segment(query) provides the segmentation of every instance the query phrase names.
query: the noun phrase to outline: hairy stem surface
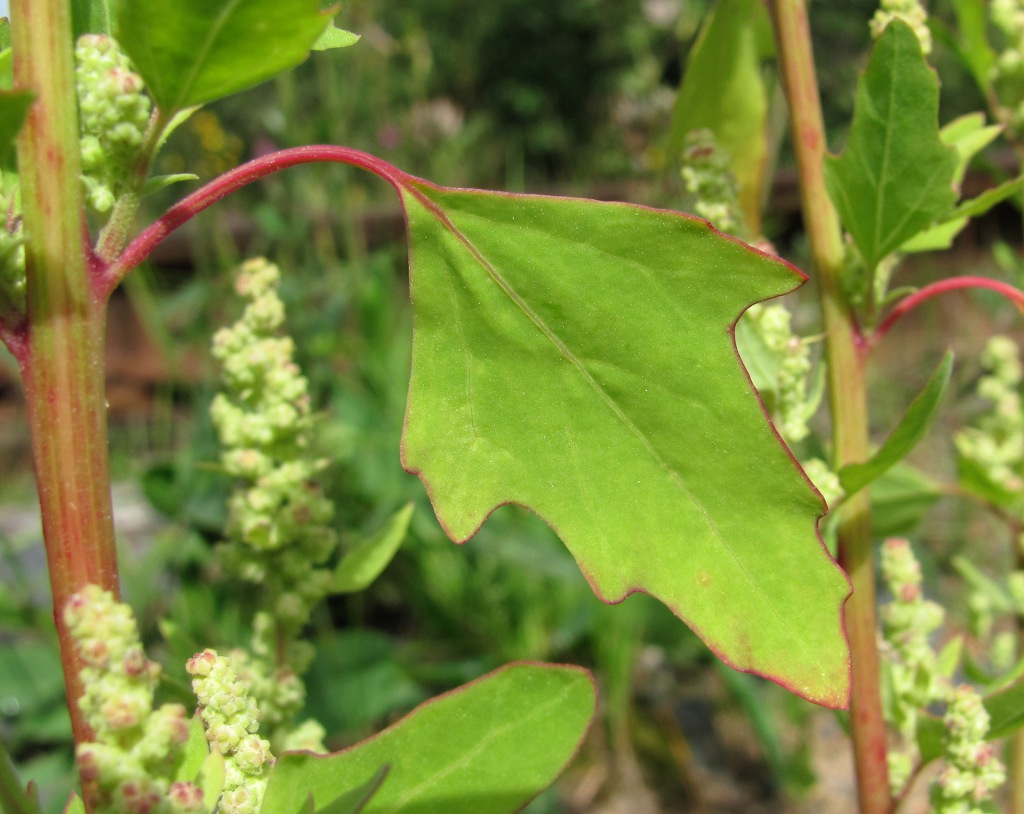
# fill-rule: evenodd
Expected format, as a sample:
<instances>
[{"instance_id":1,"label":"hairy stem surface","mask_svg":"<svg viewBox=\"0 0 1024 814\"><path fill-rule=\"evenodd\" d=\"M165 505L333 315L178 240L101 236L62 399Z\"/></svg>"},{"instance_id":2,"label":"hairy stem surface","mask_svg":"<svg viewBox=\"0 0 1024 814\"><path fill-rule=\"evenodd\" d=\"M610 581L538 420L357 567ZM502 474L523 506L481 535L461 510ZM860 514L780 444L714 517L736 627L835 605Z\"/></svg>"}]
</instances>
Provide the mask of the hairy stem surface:
<instances>
[{"instance_id":1,"label":"hairy stem surface","mask_svg":"<svg viewBox=\"0 0 1024 814\"><path fill-rule=\"evenodd\" d=\"M36 99L17 141L26 246L28 310L27 340L19 360L24 385L56 621L76 743L91 736L77 705L82 692L77 654L64 624L62 610L69 596L90 582L119 594L110 494L103 361L105 299L97 294L90 281L88 239L84 223L73 64L70 8L66 0L11 0L15 87L32 90Z\"/></svg>"}]
</instances>

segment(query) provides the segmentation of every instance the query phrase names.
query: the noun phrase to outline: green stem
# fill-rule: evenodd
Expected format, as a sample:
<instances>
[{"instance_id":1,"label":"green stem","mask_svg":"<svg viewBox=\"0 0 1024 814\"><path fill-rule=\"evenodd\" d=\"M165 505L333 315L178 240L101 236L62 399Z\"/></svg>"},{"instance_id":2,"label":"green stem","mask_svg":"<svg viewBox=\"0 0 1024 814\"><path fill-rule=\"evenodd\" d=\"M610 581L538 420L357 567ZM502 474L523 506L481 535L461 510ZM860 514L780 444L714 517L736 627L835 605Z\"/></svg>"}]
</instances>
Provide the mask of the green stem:
<instances>
[{"instance_id":1,"label":"green stem","mask_svg":"<svg viewBox=\"0 0 1024 814\"><path fill-rule=\"evenodd\" d=\"M868 458L867 408L864 342L853 314L841 291L844 253L840 223L825 187L823 172L825 137L805 3L801 0L773 0L769 4L774 23L778 52L788 99L795 152L800 175L802 207L819 288L826 338L834 468ZM849 576L854 591L845 608L846 630L851 649L852 669L851 722L861 814L887 814L893 810L886 759L886 734L881 704L869 501L864 491L845 503L838 521L839 561Z\"/></svg>"},{"instance_id":2,"label":"green stem","mask_svg":"<svg viewBox=\"0 0 1024 814\"><path fill-rule=\"evenodd\" d=\"M77 703L81 693L78 658L61 616L69 596L91 582L119 594L109 480L103 362L105 299L92 284L89 265L92 261L84 220L72 51L71 14L67 0L11 0L15 88L32 90L36 99L17 141L26 246L28 313L27 341L20 362L30 428L57 629L59 635L73 729L77 743L91 736Z\"/></svg>"}]
</instances>

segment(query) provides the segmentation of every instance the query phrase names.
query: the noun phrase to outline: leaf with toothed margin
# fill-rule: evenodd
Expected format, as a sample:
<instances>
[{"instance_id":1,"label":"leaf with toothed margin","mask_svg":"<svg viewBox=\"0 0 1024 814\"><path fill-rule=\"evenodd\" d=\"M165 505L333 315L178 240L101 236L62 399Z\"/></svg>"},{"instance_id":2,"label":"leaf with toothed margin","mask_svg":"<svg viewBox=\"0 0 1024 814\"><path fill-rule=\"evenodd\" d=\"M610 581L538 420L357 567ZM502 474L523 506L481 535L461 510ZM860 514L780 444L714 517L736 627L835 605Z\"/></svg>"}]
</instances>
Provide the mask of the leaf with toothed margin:
<instances>
[{"instance_id":1,"label":"leaf with toothed margin","mask_svg":"<svg viewBox=\"0 0 1024 814\"><path fill-rule=\"evenodd\" d=\"M840 610L850 587L815 532L824 504L774 432L738 358L732 328L748 305L793 290L805 278L790 266L717 232L702 220L632 205L442 188L407 176L392 177L407 210L414 323L412 374L403 443L403 463L424 480L440 522L454 540L465 541L500 506L515 502L535 512L553 526L603 600L616 603L637 590L663 601L731 666L767 676L812 701L844 707L849 691L849 659Z\"/></svg>"}]
</instances>

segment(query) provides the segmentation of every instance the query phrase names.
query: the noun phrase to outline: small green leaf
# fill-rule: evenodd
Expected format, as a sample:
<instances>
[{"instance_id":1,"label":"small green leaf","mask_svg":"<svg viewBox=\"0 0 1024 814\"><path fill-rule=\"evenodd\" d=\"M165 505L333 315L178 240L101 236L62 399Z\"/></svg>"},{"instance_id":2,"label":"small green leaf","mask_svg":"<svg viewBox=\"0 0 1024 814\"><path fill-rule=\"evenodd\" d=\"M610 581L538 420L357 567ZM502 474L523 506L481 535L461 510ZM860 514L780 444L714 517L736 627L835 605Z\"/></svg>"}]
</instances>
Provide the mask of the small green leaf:
<instances>
[{"instance_id":1,"label":"small green leaf","mask_svg":"<svg viewBox=\"0 0 1024 814\"><path fill-rule=\"evenodd\" d=\"M898 463L869 486L872 511L872 529L877 538L908 534L916 528L925 514L942 496L941 485L921 471L905 463Z\"/></svg>"},{"instance_id":2,"label":"small green leaf","mask_svg":"<svg viewBox=\"0 0 1024 814\"><path fill-rule=\"evenodd\" d=\"M84 34L111 34L115 28L112 15L111 0L71 0L72 19L73 31L75 39Z\"/></svg>"},{"instance_id":3,"label":"small green leaf","mask_svg":"<svg viewBox=\"0 0 1024 814\"><path fill-rule=\"evenodd\" d=\"M948 350L936 370L929 379L921 393L912 401L899 423L876 453L867 462L846 465L839 472L840 481L847 496L852 495L873 481L905 457L925 435L935 416L950 379L954 355Z\"/></svg>"},{"instance_id":4,"label":"small green leaf","mask_svg":"<svg viewBox=\"0 0 1024 814\"><path fill-rule=\"evenodd\" d=\"M991 70L998 58L989 44L987 36L988 17L985 0L952 0L957 19L957 30L960 36L960 53L979 87L986 94L990 86Z\"/></svg>"},{"instance_id":5,"label":"small green leaf","mask_svg":"<svg viewBox=\"0 0 1024 814\"><path fill-rule=\"evenodd\" d=\"M30 91L13 92L9 91L0 91L0 167L13 167L13 149L16 137L26 118L34 97Z\"/></svg>"},{"instance_id":6,"label":"small green leaf","mask_svg":"<svg viewBox=\"0 0 1024 814\"><path fill-rule=\"evenodd\" d=\"M117 15L117 37L160 108L167 114L230 95L264 81L301 63L329 23L329 15L320 11L317 0L178 0L170 14L166 0L119 0Z\"/></svg>"},{"instance_id":7,"label":"small green leaf","mask_svg":"<svg viewBox=\"0 0 1024 814\"><path fill-rule=\"evenodd\" d=\"M1012 733L1024 725L1024 679L1007 688L985 697L983 703L990 717L990 726L986 739L993 740L1001 738Z\"/></svg>"},{"instance_id":8,"label":"small green leaf","mask_svg":"<svg viewBox=\"0 0 1024 814\"><path fill-rule=\"evenodd\" d=\"M24 788L17 776L14 765L0 738L0 809L6 814L41 814L37 796Z\"/></svg>"},{"instance_id":9,"label":"small green leaf","mask_svg":"<svg viewBox=\"0 0 1024 814\"><path fill-rule=\"evenodd\" d=\"M985 468L972 458L958 456L957 466L958 470L958 480L960 487L969 493L995 506L1004 508L1012 506L1019 501L1021 497L1019 493L1008 489L1001 484L992 480Z\"/></svg>"},{"instance_id":10,"label":"small green leaf","mask_svg":"<svg viewBox=\"0 0 1024 814\"><path fill-rule=\"evenodd\" d=\"M10 20L6 17L0 17L0 50L6 50L11 48L12 44L12 38Z\"/></svg>"},{"instance_id":11,"label":"small green leaf","mask_svg":"<svg viewBox=\"0 0 1024 814\"><path fill-rule=\"evenodd\" d=\"M149 177L145 183L143 190L143 195L148 195L158 191L176 183L199 180L199 176L192 173L179 173Z\"/></svg>"},{"instance_id":12,"label":"small green leaf","mask_svg":"<svg viewBox=\"0 0 1024 814\"><path fill-rule=\"evenodd\" d=\"M979 111L959 117L941 128L940 136L944 144L956 147L958 156L958 165L953 181L955 187L959 188L970 160L999 136L1003 129L1001 125L985 126L985 115Z\"/></svg>"},{"instance_id":13,"label":"small green leaf","mask_svg":"<svg viewBox=\"0 0 1024 814\"><path fill-rule=\"evenodd\" d=\"M454 814L513 814L553 781L577 750L595 711L595 691L592 677L582 668L533 664L511 664L454 691L427 702L389 728L367 740L336 754L286 753L278 758L269 780L261 814L294 814L307 794L312 792L318 811L363 785L384 766L391 765L390 775L363 810L369 814L383 814L397 811Z\"/></svg>"},{"instance_id":14,"label":"small green leaf","mask_svg":"<svg viewBox=\"0 0 1024 814\"><path fill-rule=\"evenodd\" d=\"M226 765L224 756L216 750L211 750L206 756L194 781L202 792L205 809L208 814L213 814L223 791L226 777Z\"/></svg>"},{"instance_id":15,"label":"small green leaf","mask_svg":"<svg viewBox=\"0 0 1024 814\"><path fill-rule=\"evenodd\" d=\"M930 227L916 234L899 247L899 251L908 254L942 250L950 248L958 234L964 229L969 222L968 218L964 217L944 221Z\"/></svg>"},{"instance_id":16,"label":"small green leaf","mask_svg":"<svg viewBox=\"0 0 1024 814\"><path fill-rule=\"evenodd\" d=\"M942 648L938 655L935 666L935 671L937 675L947 679L951 679L959 665L963 650L963 636L955 636Z\"/></svg>"},{"instance_id":17,"label":"small green leaf","mask_svg":"<svg viewBox=\"0 0 1024 814\"><path fill-rule=\"evenodd\" d=\"M835 706L845 705L850 666L839 613L849 587L816 534L816 520L825 508L774 433L738 360L731 329L748 304L789 291L801 280L788 265L715 232L705 221L624 204L446 189L410 178L400 183L409 225L414 330L412 372L403 444L403 463L425 482L438 518L453 540L467 540L496 508L512 502L533 510L556 530L602 599L616 603L638 589L661 599L731 666L765 675L809 699Z\"/></svg>"},{"instance_id":18,"label":"small green leaf","mask_svg":"<svg viewBox=\"0 0 1024 814\"><path fill-rule=\"evenodd\" d=\"M771 54L770 24L764 4L758 0L720 0L706 19L697 42L691 51L674 110L669 149L673 155L679 155L688 132L706 128L714 133L716 145L729 156L732 171L740 187L739 198L746 225L752 236L760 234L761 211L768 164L768 96L762 72L762 61Z\"/></svg>"},{"instance_id":19,"label":"small green leaf","mask_svg":"<svg viewBox=\"0 0 1024 814\"><path fill-rule=\"evenodd\" d=\"M13 53L11 48L0 50L0 91L8 91L12 89L13 85Z\"/></svg>"},{"instance_id":20,"label":"small green leaf","mask_svg":"<svg viewBox=\"0 0 1024 814\"><path fill-rule=\"evenodd\" d=\"M337 27L332 23L327 27L316 41L312 44L312 50L320 51L350 47L359 41L360 36L351 32Z\"/></svg>"},{"instance_id":21,"label":"small green leaf","mask_svg":"<svg viewBox=\"0 0 1024 814\"><path fill-rule=\"evenodd\" d=\"M194 717L189 720L189 737L183 749L183 757L175 773L175 780L190 782L194 782L202 770L210 752L203 724L200 718ZM169 624L173 624L166 620L162 620Z\"/></svg>"},{"instance_id":22,"label":"small green leaf","mask_svg":"<svg viewBox=\"0 0 1024 814\"><path fill-rule=\"evenodd\" d=\"M413 510L413 504L410 502L392 516L380 530L371 536L359 542L345 553L334 572L333 592L338 593L352 593L364 590L380 575L393 558L406 535Z\"/></svg>"},{"instance_id":23,"label":"small green leaf","mask_svg":"<svg viewBox=\"0 0 1024 814\"><path fill-rule=\"evenodd\" d=\"M960 204L943 220L954 220L960 218L971 218L983 214L999 203L1019 193L1024 187L1024 175L1003 183L991 189L985 191L976 197Z\"/></svg>"},{"instance_id":24,"label":"small green leaf","mask_svg":"<svg viewBox=\"0 0 1024 814\"><path fill-rule=\"evenodd\" d=\"M942 718L925 712L918 717L916 738L922 765L926 764L943 756L945 751L946 729Z\"/></svg>"},{"instance_id":25,"label":"small green leaf","mask_svg":"<svg viewBox=\"0 0 1024 814\"><path fill-rule=\"evenodd\" d=\"M841 156L826 156L825 173L829 192L868 269L874 269L879 261L952 207L957 197L952 184L958 161L956 149L943 144L938 131L938 80L922 55L918 39L908 25L893 19L876 42L868 66L858 81L854 116L847 145Z\"/></svg>"},{"instance_id":26,"label":"small green leaf","mask_svg":"<svg viewBox=\"0 0 1024 814\"><path fill-rule=\"evenodd\" d=\"M63 814L86 814L84 803L77 793L73 793L65 807Z\"/></svg>"}]
</instances>

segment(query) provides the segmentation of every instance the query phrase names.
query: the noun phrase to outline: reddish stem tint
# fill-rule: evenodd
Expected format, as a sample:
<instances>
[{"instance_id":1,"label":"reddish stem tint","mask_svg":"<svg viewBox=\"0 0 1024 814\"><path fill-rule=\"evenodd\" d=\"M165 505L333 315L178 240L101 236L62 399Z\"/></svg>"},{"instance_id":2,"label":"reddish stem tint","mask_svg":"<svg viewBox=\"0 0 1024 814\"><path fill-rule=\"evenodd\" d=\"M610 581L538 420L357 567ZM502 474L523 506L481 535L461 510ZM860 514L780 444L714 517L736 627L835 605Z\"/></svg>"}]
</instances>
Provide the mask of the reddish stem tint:
<instances>
[{"instance_id":1,"label":"reddish stem tint","mask_svg":"<svg viewBox=\"0 0 1024 814\"><path fill-rule=\"evenodd\" d=\"M135 238L115 262L98 270L97 287L102 294L107 295L172 232L209 206L247 185L280 170L301 164L331 162L360 167L386 180L400 192L414 179L392 165L370 154L346 147L331 145L312 145L281 150L258 158L225 173L174 205Z\"/></svg>"},{"instance_id":2,"label":"reddish stem tint","mask_svg":"<svg viewBox=\"0 0 1024 814\"><path fill-rule=\"evenodd\" d=\"M951 291L974 288L989 289L1001 294L1014 303L1024 315L1024 292L1006 283L989 278L973 276L964 276L938 281L927 286L901 300L886 316L876 329L872 338L872 342L880 341L900 318L928 299Z\"/></svg>"}]
</instances>

